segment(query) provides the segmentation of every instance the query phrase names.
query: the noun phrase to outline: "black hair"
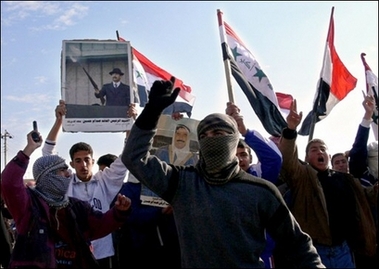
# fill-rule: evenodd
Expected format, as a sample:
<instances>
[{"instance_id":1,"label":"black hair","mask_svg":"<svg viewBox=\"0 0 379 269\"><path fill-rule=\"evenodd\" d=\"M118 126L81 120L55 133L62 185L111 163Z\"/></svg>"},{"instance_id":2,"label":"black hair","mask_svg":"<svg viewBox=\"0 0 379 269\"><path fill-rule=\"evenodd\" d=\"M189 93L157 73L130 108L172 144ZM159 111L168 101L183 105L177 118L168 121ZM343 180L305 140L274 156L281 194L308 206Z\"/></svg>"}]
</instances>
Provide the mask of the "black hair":
<instances>
[{"instance_id":1,"label":"black hair","mask_svg":"<svg viewBox=\"0 0 379 269\"><path fill-rule=\"evenodd\" d=\"M332 156L331 160L332 166L333 164L333 162L336 157L341 156L345 157L347 160L348 158L345 153L336 153Z\"/></svg>"},{"instance_id":2,"label":"black hair","mask_svg":"<svg viewBox=\"0 0 379 269\"><path fill-rule=\"evenodd\" d=\"M98 159L97 164L98 165L106 165L107 167L111 167L110 166L117 158L117 156L112 154L106 154L102 156Z\"/></svg>"},{"instance_id":3,"label":"black hair","mask_svg":"<svg viewBox=\"0 0 379 269\"><path fill-rule=\"evenodd\" d=\"M240 138L238 144L237 148L244 148L248 149L248 152L251 157L251 149L249 145L243 140L245 139Z\"/></svg>"},{"instance_id":4,"label":"black hair","mask_svg":"<svg viewBox=\"0 0 379 269\"><path fill-rule=\"evenodd\" d=\"M74 155L76 152L83 151L87 151L91 156L92 158L93 154L93 150L92 147L88 144L84 142L78 142L71 147L69 152L71 160L73 160Z\"/></svg>"}]
</instances>

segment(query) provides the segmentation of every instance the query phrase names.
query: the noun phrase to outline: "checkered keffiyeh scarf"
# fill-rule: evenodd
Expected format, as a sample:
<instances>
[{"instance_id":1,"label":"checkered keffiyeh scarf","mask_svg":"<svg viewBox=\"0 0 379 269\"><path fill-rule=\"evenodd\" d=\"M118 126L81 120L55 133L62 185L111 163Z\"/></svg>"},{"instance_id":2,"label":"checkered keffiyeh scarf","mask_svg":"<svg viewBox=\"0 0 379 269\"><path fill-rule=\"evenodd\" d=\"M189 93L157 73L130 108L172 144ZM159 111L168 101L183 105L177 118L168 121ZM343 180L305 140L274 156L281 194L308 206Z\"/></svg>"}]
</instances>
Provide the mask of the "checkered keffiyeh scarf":
<instances>
[{"instance_id":1,"label":"checkered keffiyeh scarf","mask_svg":"<svg viewBox=\"0 0 379 269\"><path fill-rule=\"evenodd\" d=\"M207 116L199 123L197 130L200 148L199 153L199 161L197 165L197 168L204 177L207 182L211 184L223 184L229 181L232 177L238 173L240 168L238 164L238 160L236 156L236 151L239 139L239 134L237 125L234 119L227 115L219 113L215 113ZM210 130L216 130L214 129L226 131L229 135L222 136L199 138L200 135Z\"/></svg>"},{"instance_id":2,"label":"checkered keffiyeh scarf","mask_svg":"<svg viewBox=\"0 0 379 269\"><path fill-rule=\"evenodd\" d=\"M69 188L70 179L63 176L57 175L57 170L62 169L67 169L68 167L66 164L64 159L56 155L50 155L48 156L43 156L36 160L33 166L33 174L36 184L34 188L31 188L34 192L48 203L52 207L59 208L66 207L69 202L67 194L68 186Z\"/></svg>"}]
</instances>

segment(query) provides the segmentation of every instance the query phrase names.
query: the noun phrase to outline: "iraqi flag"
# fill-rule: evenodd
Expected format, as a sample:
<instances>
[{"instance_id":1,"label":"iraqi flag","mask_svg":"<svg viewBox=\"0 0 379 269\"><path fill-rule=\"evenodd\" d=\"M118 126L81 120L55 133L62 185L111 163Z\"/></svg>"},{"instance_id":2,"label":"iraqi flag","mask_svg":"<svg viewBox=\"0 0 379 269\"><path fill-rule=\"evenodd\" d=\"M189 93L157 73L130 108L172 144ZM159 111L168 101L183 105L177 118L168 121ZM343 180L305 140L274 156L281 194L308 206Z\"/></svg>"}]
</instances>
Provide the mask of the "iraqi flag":
<instances>
[{"instance_id":1,"label":"iraqi flag","mask_svg":"<svg viewBox=\"0 0 379 269\"><path fill-rule=\"evenodd\" d=\"M134 48L132 46L132 54L133 58L132 62L133 68L133 78L134 84L133 89L136 94L140 107L144 107L148 100L149 91L155 80L169 80L172 76L171 74L156 65ZM192 109L196 98L191 93L192 90L190 86L185 85L181 80L176 77L174 88L178 87L181 89L177 98L173 104L166 108L163 112L163 114L172 114L177 112L180 113L186 113L189 118L192 114ZM120 37L118 31L116 31L117 39L119 41L126 41L124 38Z\"/></svg>"},{"instance_id":2,"label":"iraqi flag","mask_svg":"<svg viewBox=\"0 0 379 269\"><path fill-rule=\"evenodd\" d=\"M148 100L148 90L151 86L149 82L146 74L143 67L142 66L138 59L133 55L132 65L133 67L133 89L136 94L137 92L138 99L137 103L139 103L140 107L144 107L146 104Z\"/></svg>"},{"instance_id":3,"label":"iraqi flag","mask_svg":"<svg viewBox=\"0 0 379 269\"><path fill-rule=\"evenodd\" d=\"M362 52L361 57L365 69L366 87L366 91L367 95L375 96L374 97L376 110L375 108L372 118L373 122L372 120L371 126L376 140L378 140L378 80L377 76L373 73L371 69L367 63L364 57L367 54L363 53Z\"/></svg>"},{"instance_id":4,"label":"iraqi flag","mask_svg":"<svg viewBox=\"0 0 379 269\"><path fill-rule=\"evenodd\" d=\"M247 48L242 41L232 29L221 17L222 14L220 10L218 13L220 32L223 32L223 27L225 27L226 38L221 40L221 42L224 62L229 59L232 74L238 84L246 96L250 104L267 132L274 136L280 136L282 129L286 127L287 125L280 111L277 98L272 86L268 78L258 63L254 56Z\"/></svg>"},{"instance_id":5,"label":"iraqi flag","mask_svg":"<svg viewBox=\"0 0 379 269\"><path fill-rule=\"evenodd\" d=\"M336 51L334 44L334 20L333 18L334 6L331 13L330 22L324 56L322 69L314 100L313 109L304 120L298 134L305 136L310 135L311 127L324 118L329 114L334 106L347 96L347 94L355 88L357 80L347 69L340 59Z\"/></svg>"},{"instance_id":6,"label":"iraqi flag","mask_svg":"<svg viewBox=\"0 0 379 269\"><path fill-rule=\"evenodd\" d=\"M172 75L166 71L159 67L153 63L142 54L133 47L132 46L133 62L133 75L138 88L138 93L140 94L140 98L141 106L146 104L149 90L153 84L157 80L170 80ZM179 79L176 77L174 88L178 87L181 89L177 98L173 104L166 108L163 112L163 114L171 114L177 112L182 113L186 113L188 117L191 117L192 111L193 106L195 101L195 97L191 93L191 87L187 86Z\"/></svg>"}]
</instances>

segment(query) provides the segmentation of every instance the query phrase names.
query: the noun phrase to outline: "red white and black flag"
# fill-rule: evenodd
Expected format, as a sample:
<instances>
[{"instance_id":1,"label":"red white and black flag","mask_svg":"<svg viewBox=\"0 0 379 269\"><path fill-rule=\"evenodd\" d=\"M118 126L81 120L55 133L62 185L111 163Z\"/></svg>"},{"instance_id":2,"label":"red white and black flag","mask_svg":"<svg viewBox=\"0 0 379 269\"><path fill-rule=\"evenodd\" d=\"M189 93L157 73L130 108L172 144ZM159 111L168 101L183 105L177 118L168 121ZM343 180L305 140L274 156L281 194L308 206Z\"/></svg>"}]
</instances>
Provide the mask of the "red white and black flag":
<instances>
[{"instance_id":1,"label":"red white and black flag","mask_svg":"<svg viewBox=\"0 0 379 269\"><path fill-rule=\"evenodd\" d=\"M336 51L334 44L334 21L333 17L334 7L332 9L329 27L324 55L323 64L320 77L315 95L313 108L304 120L302 125L298 133L299 135L310 136L310 139L313 135L313 131L311 132L317 122L325 118L331 111L334 106L347 96L347 94L355 88L357 80L347 69L340 59Z\"/></svg>"},{"instance_id":2,"label":"red white and black flag","mask_svg":"<svg viewBox=\"0 0 379 269\"><path fill-rule=\"evenodd\" d=\"M138 88L138 92L148 92L151 87L156 80L170 80L172 74L164 70L152 62L145 56L133 47L132 46L133 62L133 74L136 75L136 81ZM165 114L182 113L186 113L188 117L191 117L192 111L193 106L195 101L195 96L191 94L191 87L183 83L184 82L175 76L175 83L174 88L178 87L181 89L178 96L173 104L166 108L162 113ZM141 98L141 102L143 101ZM147 97L146 100L147 103Z\"/></svg>"},{"instance_id":3,"label":"red white and black flag","mask_svg":"<svg viewBox=\"0 0 379 269\"><path fill-rule=\"evenodd\" d=\"M136 88L135 92L137 92L140 106L144 107L148 100L149 91L155 80L169 80L173 75L155 64L151 61L148 58L132 46L132 54L133 58L132 62L133 66L133 79L136 84L135 86ZM192 113L193 106L196 98L191 92L192 91L191 87L183 83L184 82L175 76L175 83L174 88L178 87L181 89L178 96L173 104L166 108L161 114L186 113L189 118L191 117ZM126 41L125 39L119 36L118 31L116 31L118 41Z\"/></svg>"},{"instance_id":4,"label":"red white and black flag","mask_svg":"<svg viewBox=\"0 0 379 269\"><path fill-rule=\"evenodd\" d=\"M224 64L226 65L230 65L231 73L238 84L246 96L251 106L267 132L273 136L280 136L283 128L287 126L286 122L281 113L277 98L270 81L267 76L263 71L255 57L249 50L238 36L233 30L222 18L222 12L218 9L218 19ZM230 72L227 71L227 82L229 79L228 77Z\"/></svg>"},{"instance_id":5,"label":"red white and black flag","mask_svg":"<svg viewBox=\"0 0 379 269\"><path fill-rule=\"evenodd\" d=\"M373 113L371 126L375 137L375 140L378 140L378 80L377 76L373 73L371 69L367 63L364 57L367 54L363 53L362 52L361 57L365 69L366 87L366 94L369 95L373 96L375 100L375 106L376 108Z\"/></svg>"}]
</instances>

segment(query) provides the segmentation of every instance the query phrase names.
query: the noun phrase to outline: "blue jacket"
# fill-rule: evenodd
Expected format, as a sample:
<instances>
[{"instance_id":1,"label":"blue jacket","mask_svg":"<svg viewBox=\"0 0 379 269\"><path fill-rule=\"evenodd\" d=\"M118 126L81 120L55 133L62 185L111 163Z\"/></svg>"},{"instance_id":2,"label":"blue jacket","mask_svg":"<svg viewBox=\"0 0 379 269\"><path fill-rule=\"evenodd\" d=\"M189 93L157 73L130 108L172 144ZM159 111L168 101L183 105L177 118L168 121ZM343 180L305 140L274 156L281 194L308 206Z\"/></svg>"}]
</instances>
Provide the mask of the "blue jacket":
<instances>
[{"instance_id":1,"label":"blue jacket","mask_svg":"<svg viewBox=\"0 0 379 269\"><path fill-rule=\"evenodd\" d=\"M352 148L349 153L349 171L352 175L360 180L361 184L366 187L375 185L374 184L379 180L370 174L368 168L367 159L368 155L367 146L369 135L370 127L363 126L363 122L359 126L355 140Z\"/></svg>"},{"instance_id":2,"label":"blue jacket","mask_svg":"<svg viewBox=\"0 0 379 269\"><path fill-rule=\"evenodd\" d=\"M265 179L275 184L277 183L282 163L282 156L280 151L274 143L270 140L265 139L260 133L256 131L248 130L244 137L245 137L245 141L256 154L258 159L258 163L251 166L247 172L258 177Z\"/></svg>"},{"instance_id":3,"label":"blue jacket","mask_svg":"<svg viewBox=\"0 0 379 269\"><path fill-rule=\"evenodd\" d=\"M275 184L277 183L282 163L282 157L280 152L276 145L270 140L263 138L259 132L255 131L248 130L245 136L245 141L254 151L259 161L257 164L250 166L247 172L251 174L269 181ZM265 263L265 268L272 268L273 265L271 260L275 247L275 243L271 236L267 233L267 239L266 246L261 255L261 257Z\"/></svg>"}]
</instances>

